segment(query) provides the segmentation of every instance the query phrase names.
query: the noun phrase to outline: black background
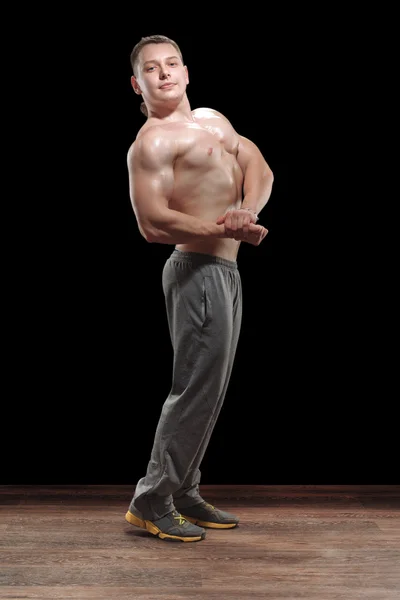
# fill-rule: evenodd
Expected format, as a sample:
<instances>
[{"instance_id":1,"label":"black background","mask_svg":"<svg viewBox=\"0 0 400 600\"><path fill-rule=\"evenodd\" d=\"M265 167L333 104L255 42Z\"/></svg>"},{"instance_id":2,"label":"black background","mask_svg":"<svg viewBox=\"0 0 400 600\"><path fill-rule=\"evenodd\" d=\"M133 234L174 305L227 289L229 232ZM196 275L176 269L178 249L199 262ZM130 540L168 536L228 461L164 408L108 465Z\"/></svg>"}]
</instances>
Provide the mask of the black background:
<instances>
[{"instance_id":1,"label":"black background","mask_svg":"<svg viewBox=\"0 0 400 600\"><path fill-rule=\"evenodd\" d=\"M12 133L8 142L5 175L11 179L8 195L12 216L8 222L4 296L3 483L109 483L134 484L145 472L160 409L169 389L172 358L161 285L161 270L173 247L146 243L138 231L129 198L126 153L144 119L130 84L130 51L141 37L158 32L177 40L189 71L188 95L192 108L208 106L224 112L238 132L257 143L275 174L273 193L259 220L270 232L259 248L242 244L238 259L244 290L243 326L229 391L202 466L204 484L395 483L394 411L396 395L392 382L395 357L389 350L391 330L383 270L378 258L379 246L365 216L371 199L364 191L367 166L361 159L364 140L356 135L357 118L349 129L342 120L356 101L347 93L345 112L329 54L322 59L308 37L298 35L291 14L262 20L257 10L243 18L198 14L196 7L187 7L179 19L158 9L148 14L143 10L83 13L67 9L45 15L24 15L14 49L13 93L9 95L12 112L3 114Z\"/></svg>"}]
</instances>

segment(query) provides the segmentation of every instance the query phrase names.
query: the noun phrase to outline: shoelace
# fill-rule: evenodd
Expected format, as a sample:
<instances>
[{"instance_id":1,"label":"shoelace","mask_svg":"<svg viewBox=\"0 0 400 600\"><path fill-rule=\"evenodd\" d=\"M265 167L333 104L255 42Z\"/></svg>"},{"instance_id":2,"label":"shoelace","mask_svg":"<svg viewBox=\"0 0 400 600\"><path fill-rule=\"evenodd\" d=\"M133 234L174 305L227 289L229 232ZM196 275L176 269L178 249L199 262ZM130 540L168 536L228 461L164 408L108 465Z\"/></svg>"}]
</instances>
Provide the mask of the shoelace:
<instances>
[{"instance_id":1,"label":"shoelace","mask_svg":"<svg viewBox=\"0 0 400 600\"><path fill-rule=\"evenodd\" d=\"M178 521L179 525L183 525L186 521L186 520L181 514L177 513L175 514L174 515L174 519Z\"/></svg>"}]
</instances>

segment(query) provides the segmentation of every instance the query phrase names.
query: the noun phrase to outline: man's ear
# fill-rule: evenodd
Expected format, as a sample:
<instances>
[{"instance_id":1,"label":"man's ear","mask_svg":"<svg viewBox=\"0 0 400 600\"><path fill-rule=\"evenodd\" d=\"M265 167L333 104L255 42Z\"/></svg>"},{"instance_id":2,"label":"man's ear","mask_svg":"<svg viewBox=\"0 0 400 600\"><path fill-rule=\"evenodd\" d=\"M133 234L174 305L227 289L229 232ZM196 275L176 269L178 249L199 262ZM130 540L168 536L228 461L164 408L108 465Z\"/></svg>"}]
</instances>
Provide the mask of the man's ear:
<instances>
[{"instance_id":1,"label":"man's ear","mask_svg":"<svg viewBox=\"0 0 400 600\"><path fill-rule=\"evenodd\" d=\"M141 95L141 92L140 87L135 77L132 74L131 79L131 84L134 91L137 95Z\"/></svg>"}]
</instances>

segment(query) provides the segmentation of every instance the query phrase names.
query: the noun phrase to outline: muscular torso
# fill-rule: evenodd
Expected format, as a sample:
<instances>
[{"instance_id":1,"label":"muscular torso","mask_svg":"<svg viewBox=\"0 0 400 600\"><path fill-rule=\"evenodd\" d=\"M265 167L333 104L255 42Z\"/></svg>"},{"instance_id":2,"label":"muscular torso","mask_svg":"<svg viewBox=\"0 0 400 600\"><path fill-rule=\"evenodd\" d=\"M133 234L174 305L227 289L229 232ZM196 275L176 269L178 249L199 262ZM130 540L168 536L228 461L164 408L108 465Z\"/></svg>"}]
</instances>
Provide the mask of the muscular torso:
<instances>
[{"instance_id":1,"label":"muscular torso","mask_svg":"<svg viewBox=\"0 0 400 600\"><path fill-rule=\"evenodd\" d=\"M199 109L192 111L194 122L182 122L166 123L162 125L165 135L174 139L176 151L174 158L174 186L169 202L169 208L203 219L214 222L230 208L240 207L242 199L243 174L237 160L239 137L227 120L208 109ZM196 251L220 256L235 261L240 243L234 239L214 238L201 241L180 244L175 247L183 251ZM138 137L151 126L151 120L142 129Z\"/></svg>"}]
</instances>

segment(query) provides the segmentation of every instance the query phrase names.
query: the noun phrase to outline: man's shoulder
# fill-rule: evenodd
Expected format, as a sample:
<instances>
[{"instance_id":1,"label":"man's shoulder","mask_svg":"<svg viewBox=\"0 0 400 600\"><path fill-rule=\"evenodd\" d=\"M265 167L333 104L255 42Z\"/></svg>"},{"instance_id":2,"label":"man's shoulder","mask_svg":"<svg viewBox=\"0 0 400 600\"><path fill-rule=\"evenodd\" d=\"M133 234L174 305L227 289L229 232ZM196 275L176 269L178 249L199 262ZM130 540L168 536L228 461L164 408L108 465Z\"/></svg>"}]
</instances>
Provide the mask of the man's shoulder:
<instances>
[{"instance_id":1,"label":"man's shoulder","mask_svg":"<svg viewBox=\"0 0 400 600\"><path fill-rule=\"evenodd\" d=\"M175 137L166 135L165 128L160 124L153 124L155 125L144 126L137 134L135 139L130 146L128 150L128 161L142 161L151 163L163 158L168 161L175 151Z\"/></svg>"},{"instance_id":2,"label":"man's shoulder","mask_svg":"<svg viewBox=\"0 0 400 600\"><path fill-rule=\"evenodd\" d=\"M147 123L141 127L141 128L137 133L134 142L135 144L139 140L151 140L161 135L162 129L163 129L162 124L158 123Z\"/></svg>"},{"instance_id":3,"label":"man's shoulder","mask_svg":"<svg viewBox=\"0 0 400 600\"><path fill-rule=\"evenodd\" d=\"M136 136L129 149L129 153L131 153L139 148L145 148L149 146L158 145L162 144L168 140L168 136L165 135L162 124L157 124L145 125L137 132Z\"/></svg>"},{"instance_id":4,"label":"man's shoulder","mask_svg":"<svg viewBox=\"0 0 400 600\"><path fill-rule=\"evenodd\" d=\"M219 118L226 119L225 115L223 114L219 111L215 109L208 107L200 107L193 110L192 109L192 114L194 118L198 119L202 119Z\"/></svg>"}]
</instances>

